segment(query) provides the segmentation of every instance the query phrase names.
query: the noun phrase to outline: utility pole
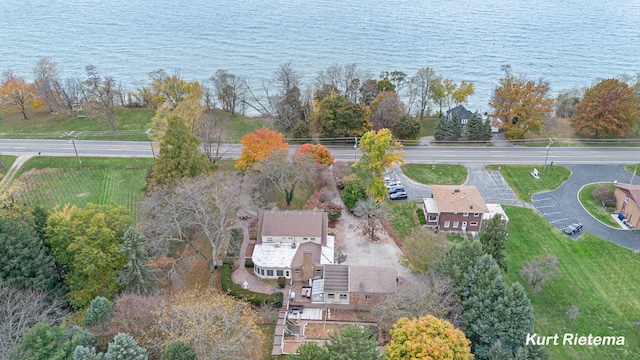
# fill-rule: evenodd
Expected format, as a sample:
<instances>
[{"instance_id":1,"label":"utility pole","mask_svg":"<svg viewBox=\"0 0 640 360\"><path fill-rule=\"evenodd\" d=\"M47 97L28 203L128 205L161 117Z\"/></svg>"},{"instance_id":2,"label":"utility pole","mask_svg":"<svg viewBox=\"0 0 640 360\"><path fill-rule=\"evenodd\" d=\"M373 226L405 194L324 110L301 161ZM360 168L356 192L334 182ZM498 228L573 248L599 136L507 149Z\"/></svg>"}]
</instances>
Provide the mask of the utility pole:
<instances>
[{"instance_id":1,"label":"utility pole","mask_svg":"<svg viewBox=\"0 0 640 360\"><path fill-rule=\"evenodd\" d=\"M79 157L79 156L75 143L75 139L73 138L72 137L71 141L73 145L77 160L80 166L82 166L82 163Z\"/></svg>"},{"instance_id":2,"label":"utility pole","mask_svg":"<svg viewBox=\"0 0 640 360\"><path fill-rule=\"evenodd\" d=\"M632 175L631 182L630 180L630 185L634 184L633 183L634 178L637 172L637 164Z\"/></svg>"},{"instance_id":3,"label":"utility pole","mask_svg":"<svg viewBox=\"0 0 640 360\"><path fill-rule=\"evenodd\" d=\"M553 141L550 137L549 140L549 142L547 146L546 147L546 154L545 161L543 169L543 171L546 170L546 167L549 153L550 147L553 143Z\"/></svg>"}]
</instances>

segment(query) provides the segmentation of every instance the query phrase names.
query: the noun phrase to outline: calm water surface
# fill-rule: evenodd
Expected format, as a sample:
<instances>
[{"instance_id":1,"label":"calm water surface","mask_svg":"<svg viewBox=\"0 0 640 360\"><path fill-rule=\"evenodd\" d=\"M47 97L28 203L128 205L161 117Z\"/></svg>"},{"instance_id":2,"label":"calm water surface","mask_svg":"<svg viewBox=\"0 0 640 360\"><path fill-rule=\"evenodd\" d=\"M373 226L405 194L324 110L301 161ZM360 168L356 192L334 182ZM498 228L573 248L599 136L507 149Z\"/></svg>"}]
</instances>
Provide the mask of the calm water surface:
<instances>
[{"instance_id":1,"label":"calm water surface","mask_svg":"<svg viewBox=\"0 0 640 360\"><path fill-rule=\"evenodd\" d=\"M334 64L356 63L361 68L373 72L401 70L411 75L419 68L429 66L446 77L475 82L477 91L470 101L471 107L485 110L492 91L501 75L501 64L511 64L515 73L523 73L532 78L545 77L554 91L593 84L596 79L640 72L640 1L624 0L595 1L573 0L508 0L430 1L425 0L376 2L351 0L281 1L194 0L186 1L146 0L31 0L0 0L0 70L12 69L19 75L31 78L31 70L40 57L52 57L63 69L63 76L82 75L85 65L94 64L103 74L110 75L128 86L147 79L146 74L155 69L178 70L186 79L205 80L220 67L254 80L271 77L278 65L290 61L309 83L318 71Z\"/></svg>"}]
</instances>

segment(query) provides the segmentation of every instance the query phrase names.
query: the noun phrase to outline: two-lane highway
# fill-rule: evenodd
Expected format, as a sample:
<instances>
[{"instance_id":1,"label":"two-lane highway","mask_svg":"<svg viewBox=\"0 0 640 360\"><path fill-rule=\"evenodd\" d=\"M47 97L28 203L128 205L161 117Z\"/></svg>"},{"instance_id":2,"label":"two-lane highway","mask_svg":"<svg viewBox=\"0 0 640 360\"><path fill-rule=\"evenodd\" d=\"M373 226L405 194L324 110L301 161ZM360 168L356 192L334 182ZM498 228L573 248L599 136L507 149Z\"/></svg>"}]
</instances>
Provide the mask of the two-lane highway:
<instances>
[{"instance_id":1,"label":"two-lane highway","mask_svg":"<svg viewBox=\"0 0 640 360\"><path fill-rule=\"evenodd\" d=\"M545 147L490 147L410 146L405 148L406 154L404 158L407 163L506 163L539 164L544 163L547 152ZM556 164L623 164L640 162L640 148L636 147L551 147L547 161L549 165L552 161ZM151 142L145 141L120 141L76 140L75 145L80 156L113 157L151 157L158 154L157 144L152 152ZM73 144L67 140L5 139L0 139L0 154L11 155L75 156ZM354 150L352 146L327 146L338 161L351 161L360 156L360 151ZM238 144L223 144L222 149L227 152L225 158L238 158L242 146ZM292 152L298 145L290 145Z\"/></svg>"}]
</instances>

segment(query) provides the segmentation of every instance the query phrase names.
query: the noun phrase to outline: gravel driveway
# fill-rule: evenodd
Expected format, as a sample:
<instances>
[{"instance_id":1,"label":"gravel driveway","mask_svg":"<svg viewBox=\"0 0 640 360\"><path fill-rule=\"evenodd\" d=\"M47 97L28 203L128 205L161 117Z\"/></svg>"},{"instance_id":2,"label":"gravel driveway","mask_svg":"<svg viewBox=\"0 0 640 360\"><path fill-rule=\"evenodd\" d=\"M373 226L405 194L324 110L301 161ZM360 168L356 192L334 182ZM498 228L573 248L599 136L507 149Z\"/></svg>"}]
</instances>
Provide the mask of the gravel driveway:
<instances>
[{"instance_id":1,"label":"gravel driveway","mask_svg":"<svg viewBox=\"0 0 640 360\"><path fill-rule=\"evenodd\" d=\"M555 226L561 229L572 223L579 222L583 224L583 230L571 236L574 240L583 232L587 232L624 247L635 250L640 250L640 231L634 230L615 229L603 224L591 216L582 206L577 197L579 191L583 185L596 182L611 182L615 181L628 184L631 180L632 175L624 170L624 165L563 165L572 171L570 178L561 186L553 191L533 195L534 207L539 211ZM636 176L634 183L639 183L640 179Z\"/></svg>"}]
</instances>

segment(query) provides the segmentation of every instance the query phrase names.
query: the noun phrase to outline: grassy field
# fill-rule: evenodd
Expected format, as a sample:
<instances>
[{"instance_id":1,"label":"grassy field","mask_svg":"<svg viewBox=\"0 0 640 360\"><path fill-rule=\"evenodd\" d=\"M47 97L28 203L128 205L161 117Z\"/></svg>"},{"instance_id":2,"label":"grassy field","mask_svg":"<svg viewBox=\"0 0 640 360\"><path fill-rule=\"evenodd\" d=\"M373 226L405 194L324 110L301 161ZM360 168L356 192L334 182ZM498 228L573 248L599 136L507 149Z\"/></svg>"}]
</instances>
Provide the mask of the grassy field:
<instances>
[{"instance_id":1,"label":"grassy field","mask_svg":"<svg viewBox=\"0 0 640 360\"><path fill-rule=\"evenodd\" d=\"M226 124L225 139L229 142L239 142L242 136L247 133L254 131L268 125L262 119L253 117L248 117L237 114L230 116L230 117Z\"/></svg>"},{"instance_id":2,"label":"grassy field","mask_svg":"<svg viewBox=\"0 0 640 360\"><path fill-rule=\"evenodd\" d=\"M40 110L30 112L28 120L24 120L20 114L12 114L4 117L2 127L0 131L0 138L33 138L58 139L63 133L72 131L79 132L76 139L99 140L149 140L146 132L151 126L151 120L155 114L155 110L138 108L117 108L116 113L116 133L112 132L107 122L96 117L89 112L82 112L77 114L87 116L83 120L72 117L66 112L60 111L58 115L51 115L48 111ZM230 142L238 142L245 133L253 131L267 125L261 118L248 117L237 114L230 116L226 113L220 112L219 117L228 117L224 140Z\"/></svg>"},{"instance_id":3,"label":"grassy field","mask_svg":"<svg viewBox=\"0 0 640 360\"><path fill-rule=\"evenodd\" d=\"M547 346L552 359L640 359L640 345L639 328L633 323L640 321L640 287L636 278L640 270L640 254L626 249L586 233L577 240L565 236L538 213L533 210L509 206L504 206L509 218L509 238L506 249L508 268L507 278L511 281L518 281L524 284L536 314L535 330L538 334L547 335L571 333L581 335L626 336L625 346ZM524 262L548 254L557 255L562 275L548 283L539 293L533 294L519 274ZM579 316L571 323L565 313L573 304L579 308Z\"/></svg>"},{"instance_id":4,"label":"grassy field","mask_svg":"<svg viewBox=\"0 0 640 360\"><path fill-rule=\"evenodd\" d=\"M433 136L435 132L435 129L438 121L438 117L434 118L425 117L421 123L421 127L419 135L420 137L429 136Z\"/></svg>"},{"instance_id":5,"label":"grassy field","mask_svg":"<svg viewBox=\"0 0 640 360\"><path fill-rule=\"evenodd\" d=\"M112 133L109 124L105 121L92 116L88 113L81 113L87 117L83 119L77 119L62 111L57 115L52 115L46 111L39 111L30 115L29 119L25 120L15 114L6 117L3 122L0 138L44 138L55 139L60 138L61 134L70 131L80 132L77 139L140 140L148 139L145 131L150 128L151 120L156 111L148 109L134 109L118 108L116 112L116 124L117 132Z\"/></svg>"},{"instance_id":6,"label":"grassy field","mask_svg":"<svg viewBox=\"0 0 640 360\"><path fill-rule=\"evenodd\" d=\"M145 184L145 176L154 159L138 158L134 159L96 158L83 158L83 167L79 168L75 158L69 157L37 157L29 160L20 171L20 177L14 180L14 193L19 201L31 206L39 205L46 208L52 208L58 205L70 204L82 207L89 203L123 205L136 214L138 203L142 198L142 189Z\"/></svg>"},{"instance_id":7,"label":"grassy field","mask_svg":"<svg viewBox=\"0 0 640 360\"><path fill-rule=\"evenodd\" d=\"M532 202L532 195L541 192L550 191L556 189L564 183L569 177L571 173L569 169L561 166L548 166L544 171L542 165L490 165L485 168L488 170L499 170L501 174L517 196L521 201ZM538 169L540 179L535 179L531 174L534 168Z\"/></svg>"},{"instance_id":8,"label":"grassy field","mask_svg":"<svg viewBox=\"0 0 640 360\"><path fill-rule=\"evenodd\" d=\"M2 161L4 162L4 166L0 169L0 180L2 180L9 170L15 161L17 157L15 156L6 155L2 155Z\"/></svg>"},{"instance_id":9,"label":"grassy field","mask_svg":"<svg viewBox=\"0 0 640 360\"><path fill-rule=\"evenodd\" d=\"M578 195L579 200L588 212L598 220L606 224L615 228L620 228L619 224L613 219L610 214L600 201L595 199L592 193L595 188L601 186L608 186L612 191L615 191L615 186L610 183L597 183L584 186L581 190Z\"/></svg>"},{"instance_id":10,"label":"grassy field","mask_svg":"<svg viewBox=\"0 0 640 360\"><path fill-rule=\"evenodd\" d=\"M406 164L402 166L402 170L406 176L420 183L432 185L461 185L466 179L468 174L466 167L461 165L443 164Z\"/></svg>"}]
</instances>

